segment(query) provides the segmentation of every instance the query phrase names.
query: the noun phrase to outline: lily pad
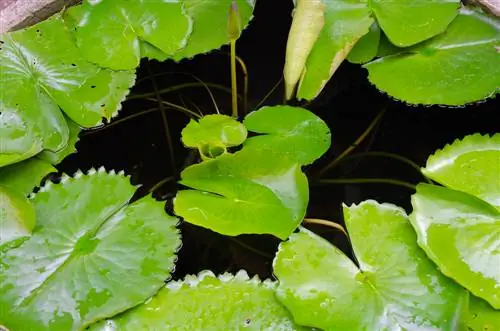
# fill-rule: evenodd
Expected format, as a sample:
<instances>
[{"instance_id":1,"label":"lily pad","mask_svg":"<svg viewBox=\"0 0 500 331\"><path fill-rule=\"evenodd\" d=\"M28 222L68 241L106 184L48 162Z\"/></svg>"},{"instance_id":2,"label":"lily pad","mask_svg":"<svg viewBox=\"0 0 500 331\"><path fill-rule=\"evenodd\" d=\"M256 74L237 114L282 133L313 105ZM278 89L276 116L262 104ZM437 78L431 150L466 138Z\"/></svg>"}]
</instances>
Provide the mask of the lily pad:
<instances>
[{"instance_id":1,"label":"lily pad","mask_svg":"<svg viewBox=\"0 0 500 331\"><path fill-rule=\"evenodd\" d=\"M74 122L67 118L66 120L69 130L69 138L67 143L65 147L61 150L57 152L47 151L43 151L37 155L37 158L48 162L55 165L61 162L65 158L70 155L76 152L76 144L79 140L79 133L81 132L81 128Z\"/></svg>"},{"instance_id":2,"label":"lily pad","mask_svg":"<svg viewBox=\"0 0 500 331\"><path fill-rule=\"evenodd\" d=\"M227 147L237 146L243 143L247 136L247 130L245 126L231 117L224 115L217 114L215 115L211 115L203 116L199 121L191 120L187 126L182 131L182 141L186 147L198 148L203 156L210 158L211 155L206 155L204 152L205 149L218 148L222 149L224 153Z\"/></svg>"},{"instance_id":3,"label":"lily pad","mask_svg":"<svg viewBox=\"0 0 500 331\"><path fill-rule=\"evenodd\" d=\"M188 222L205 227L217 232L228 235L237 235L247 233L264 233L271 234L283 239L289 236L301 222L305 214L308 201L308 186L307 179L297 164L285 158L272 156L268 153L248 151L244 149L238 153L227 155L192 166L184 170L181 175L181 183L196 190L185 190L178 193L174 201L174 207L176 214L182 217Z\"/></svg>"},{"instance_id":4,"label":"lily pad","mask_svg":"<svg viewBox=\"0 0 500 331\"><path fill-rule=\"evenodd\" d=\"M173 55L173 59L178 61L184 58L190 58L198 54L202 54L221 47L223 45L229 43L228 27L229 21L229 12L233 0L213 0L209 1L201 0L181 0L185 8L186 12L193 21L192 33L189 38L185 47ZM255 4L255 0L236 0L239 18L240 27L246 27L252 18L253 10Z\"/></svg>"},{"instance_id":5,"label":"lily pad","mask_svg":"<svg viewBox=\"0 0 500 331\"><path fill-rule=\"evenodd\" d=\"M244 144L245 151L258 151L271 153L275 155L282 155L302 165L306 165L311 163L317 159L327 151L331 143L331 135L328 126L319 117L305 109L299 107L283 106L276 106L272 107L266 106L249 114L243 122L248 130L261 134L247 139Z\"/></svg>"},{"instance_id":6,"label":"lily pad","mask_svg":"<svg viewBox=\"0 0 500 331\"><path fill-rule=\"evenodd\" d=\"M500 134L496 134L491 137L487 135L474 134L467 136L461 140L457 140L453 143L438 151L428 158L426 166L422 170L425 175L442 184L450 188L468 193L478 197L499 208L500 206Z\"/></svg>"},{"instance_id":7,"label":"lily pad","mask_svg":"<svg viewBox=\"0 0 500 331\"><path fill-rule=\"evenodd\" d=\"M344 216L359 267L338 249L320 237L305 229L291 236L289 240L281 244L274 262L274 271L279 280L277 295L279 300L289 309L297 323L327 330L397 330L401 329L414 330L456 330L461 314L466 307L468 300L467 292L451 280L443 276L417 245L415 235L404 211L398 207L369 200L356 206L344 207Z\"/></svg>"},{"instance_id":8,"label":"lily pad","mask_svg":"<svg viewBox=\"0 0 500 331\"><path fill-rule=\"evenodd\" d=\"M8 190L0 185L0 251L4 245L18 239L29 236L35 225L35 212L34 208L24 195L23 196L12 190Z\"/></svg>"},{"instance_id":9,"label":"lily pad","mask_svg":"<svg viewBox=\"0 0 500 331\"><path fill-rule=\"evenodd\" d=\"M209 331L232 330L278 331L305 330L305 328L295 325L289 313L275 298L275 283L267 280L262 282L256 277L250 279L245 271L240 271L236 275L226 274L216 277L211 271L205 271L196 276L188 276L182 281L170 282L148 302L114 318L91 327L90 331L103 331L107 330L126 331L141 330L145 331L162 330L200 330ZM171 308L175 303L175 309Z\"/></svg>"},{"instance_id":10,"label":"lily pad","mask_svg":"<svg viewBox=\"0 0 500 331\"><path fill-rule=\"evenodd\" d=\"M37 226L30 237L19 246L2 253L0 257L0 321L9 330L45 330L56 331L79 330L96 321L114 315L140 303L157 292L163 285L173 267L175 253L180 244L180 238L175 227L177 220L164 212L163 205L148 197L129 205L128 202L135 190L124 175L99 171L84 175L78 172L74 178L64 177L59 184L47 184L31 200L35 207L37 216Z\"/></svg>"},{"instance_id":11,"label":"lily pad","mask_svg":"<svg viewBox=\"0 0 500 331\"><path fill-rule=\"evenodd\" d=\"M349 62L358 64L365 63L370 61L377 56L379 46L381 37L381 33L380 28L376 22L373 22L368 33L363 36L359 40L348 54L347 58Z\"/></svg>"},{"instance_id":12,"label":"lily pad","mask_svg":"<svg viewBox=\"0 0 500 331\"><path fill-rule=\"evenodd\" d=\"M414 104L438 104L455 106L462 105L491 97L498 93L500 84L500 57L497 48L500 44L500 25L495 19L489 18L485 15L468 9L463 9L460 14L450 25L446 32L428 41L424 42L406 50L406 52L381 58L365 65L369 72L369 80L381 90L395 98Z\"/></svg>"},{"instance_id":13,"label":"lily pad","mask_svg":"<svg viewBox=\"0 0 500 331\"><path fill-rule=\"evenodd\" d=\"M474 296L471 296L468 312L466 316L465 326L467 331L491 331L500 330L500 311L493 309L489 304L482 300Z\"/></svg>"},{"instance_id":14,"label":"lily pad","mask_svg":"<svg viewBox=\"0 0 500 331\"><path fill-rule=\"evenodd\" d=\"M40 186L41 181L47 174L58 171L49 163L32 157L31 159L5 167L0 169L0 185L11 190L15 191L21 195L26 196L31 193L36 186Z\"/></svg>"},{"instance_id":15,"label":"lily pad","mask_svg":"<svg viewBox=\"0 0 500 331\"><path fill-rule=\"evenodd\" d=\"M68 10L68 20L73 25L76 42L82 53L89 61L97 64L102 67L110 68L116 70L133 70L138 66L141 56L141 41L150 44L168 55L172 55L185 46L192 30L192 21L184 11L182 3L178 0L160 1L138 0L133 1L109 0L95 2L87 0L81 5Z\"/></svg>"},{"instance_id":16,"label":"lily pad","mask_svg":"<svg viewBox=\"0 0 500 331\"><path fill-rule=\"evenodd\" d=\"M500 309L500 210L482 200L467 193L433 185L419 184L416 192L412 197L413 212L409 217L418 236L418 242L428 255L439 267L442 273L454 279L477 296L487 301L496 309ZM489 180L495 180L498 176Z\"/></svg>"}]
</instances>

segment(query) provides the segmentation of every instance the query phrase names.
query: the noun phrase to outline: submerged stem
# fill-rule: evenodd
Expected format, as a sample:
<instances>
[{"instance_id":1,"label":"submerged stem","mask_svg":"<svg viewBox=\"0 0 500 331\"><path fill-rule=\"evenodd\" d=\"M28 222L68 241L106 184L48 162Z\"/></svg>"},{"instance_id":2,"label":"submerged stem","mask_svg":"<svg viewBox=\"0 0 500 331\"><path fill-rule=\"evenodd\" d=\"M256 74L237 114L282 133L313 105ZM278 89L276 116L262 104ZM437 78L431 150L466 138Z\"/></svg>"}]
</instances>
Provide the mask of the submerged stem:
<instances>
[{"instance_id":1,"label":"submerged stem","mask_svg":"<svg viewBox=\"0 0 500 331\"><path fill-rule=\"evenodd\" d=\"M350 178L348 179L322 179L317 181L316 183L321 184L381 184L379 183L385 184L389 184L403 187L408 188L412 190L416 190L415 185L402 181L394 179L384 178Z\"/></svg>"},{"instance_id":2,"label":"submerged stem","mask_svg":"<svg viewBox=\"0 0 500 331\"><path fill-rule=\"evenodd\" d=\"M349 235L347 233L343 226L339 224L334 222L321 219L311 218L306 218L302 221L309 224L315 224L322 225L337 229L338 230L342 232L347 236Z\"/></svg>"}]
</instances>

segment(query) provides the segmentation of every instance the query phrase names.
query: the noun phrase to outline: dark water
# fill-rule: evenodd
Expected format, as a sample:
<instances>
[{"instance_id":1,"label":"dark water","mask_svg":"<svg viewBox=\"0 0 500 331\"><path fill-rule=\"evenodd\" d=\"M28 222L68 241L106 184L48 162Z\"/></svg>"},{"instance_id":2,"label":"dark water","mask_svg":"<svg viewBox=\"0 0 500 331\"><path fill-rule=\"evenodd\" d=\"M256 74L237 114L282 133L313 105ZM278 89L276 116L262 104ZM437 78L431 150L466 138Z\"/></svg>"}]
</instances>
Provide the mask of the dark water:
<instances>
[{"instance_id":1,"label":"dark water","mask_svg":"<svg viewBox=\"0 0 500 331\"><path fill-rule=\"evenodd\" d=\"M438 107L413 107L394 101L371 86L366 78L366 71L358 66L345 63L339 69L320 97L307 107L327 122L332 132L332 149L306 172L312 175L353 143L383 108L387 109L379 125L355 151L379 151L396 153L422 165L431 153L458 138L477 132L485 134L500 132L500 103L498 99L465 108L453 109ZM131 175L134 183L143 185L137 195L144 194L159 181L173 175L172 158L177 169L181 168L187 155L180 143L180 131L189 120L185 114L169 111L167 116L175 151L168 151L162 119L159 112L144 115L98 132L84 134L77 146L80 153L71 156L60 165L61 170L69 173L103 165L108 169L124 170ZM179 259L174 277L179 279L188 273L196 273L204 269L210 269L217 273L245 268L250 273L270 277L272 257L279 242L269 236L241 236L237 238L228 238L188 224L181 224L184 246L179 253ZM281 77L287 34L291 20L292 2L288 0L258 1L255 18L238 43L238 53L246 63L249 73L249 106L254 108ZM312 186L310 204L307 216L342 222L341 207L342 202L349 204L369 199L393 203L410 210L409 199L412 191L407 188L384 184L352 184L346 185ZM230 86L229 58L226 47L222 51L196 57L177 64L170 62L143 62L138 72L139 82L131 93L152 92L151 82L147 77L150 71L156 74L169 73L155 78L160 88L193 81L190 77L181 73L190 73L207 82ZM342 162L325 176L329 178L392 178L414 183L421 181L421 175L409 166L391 159L370 157ZM191 88L164 96L165 100L179 104L185 103L191 108L193 102L207 114L215 110L206 91L200 88ZM134 100L125 103L119 119L157 105L155 102ZM323 227L310 227L349 253L347 240L339 233ZM176 194L177 185L171 181L157 191L155 196L167 200ZM229 114L231 98L228 93L214 92L220 110ZM282 98L281 87L265 103L270 105L279 104Z\"/></svg>"}]
</instances>

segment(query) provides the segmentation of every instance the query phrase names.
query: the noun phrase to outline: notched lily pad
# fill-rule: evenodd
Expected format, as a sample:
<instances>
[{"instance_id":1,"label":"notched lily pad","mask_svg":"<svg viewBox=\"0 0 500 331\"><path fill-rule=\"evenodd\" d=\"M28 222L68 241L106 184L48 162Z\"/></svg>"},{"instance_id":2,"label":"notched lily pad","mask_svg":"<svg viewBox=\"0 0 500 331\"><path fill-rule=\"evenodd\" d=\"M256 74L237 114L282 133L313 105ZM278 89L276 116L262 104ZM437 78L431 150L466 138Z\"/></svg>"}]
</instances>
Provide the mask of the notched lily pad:
<instances>
[{"instance_id":1,"label":"notched lily pad","mask_svg":"<svg viewBox=\"0 0 500 331\"><path fill-rule=\"evenodd\" d=\"M397 329L456 330L461 312L465 309L468 298L466 291L449 279L443 276L417 245L415 235L404 211L398 207L369 200L357 205L349 207L344 206L344 216L359 267L355 264L337 248L313 233L305 229L291 236L289 240L281 244L274 262L274 271L279 280L277 294L278 298L291 312L297 323L327 330L388 330Z\"/></svg>"},{"instance_id":2,"label":"notched lily pad","mask_svg":"<svg viewBox=\"0 0 500 331\"><path fill-rule=\"evenodd\" d=\"M125 331L182 330L186 331L191 330L217 331L224 330L287 331L306 329L296 325L288 312L275 298L275 283L268 280L262 282L256 277L250 279L245 271L240 271L236 275L226 274L216 277L211 271L203 271L197 276L188 276L182 281L170 282L151 299L144 304L112 319L102 322L91 327L89 331L103 331L108 330ZM174 302L176 309L171 309Z\"/></svg>"},{"instance_id":3,"label":"notched lily pad","mask_svg":"<svg viewBox=\"0 0 500 331\"><path fill-rule=\"evenodd\" d=\"M127 204L135 190L127 177L100 169L90 171L86 176L78 172L74 178L64 177L59 184L48 183L31 200L36 210L37 224L31 236L21 244L0 254L0 322L10 330L40 330L55 331L80 330L94 322L121 312L142 302L161 288L173 267L174 255L180 244L179 234L175 227L177 220L164 212L163 205L149 197Z\"/></svg>"},{"instance_id":4,"label":"notched lily pad","mask_svg":"<svg viewBox=\"0 0 500 331\"><path fill-rule=\"evenodd\" d=\"M327 151L331 143L331 136L330 131L326 123L313 113L303 108L287 106L276 106L272 107L266 106L249 114L243 122L249 131L255 132L261 134L247 139L244 144L245 151L266 151L274 155L281 155L302 165L306 165L311 163L317 159Z\"/></svg>"}]
</instances>

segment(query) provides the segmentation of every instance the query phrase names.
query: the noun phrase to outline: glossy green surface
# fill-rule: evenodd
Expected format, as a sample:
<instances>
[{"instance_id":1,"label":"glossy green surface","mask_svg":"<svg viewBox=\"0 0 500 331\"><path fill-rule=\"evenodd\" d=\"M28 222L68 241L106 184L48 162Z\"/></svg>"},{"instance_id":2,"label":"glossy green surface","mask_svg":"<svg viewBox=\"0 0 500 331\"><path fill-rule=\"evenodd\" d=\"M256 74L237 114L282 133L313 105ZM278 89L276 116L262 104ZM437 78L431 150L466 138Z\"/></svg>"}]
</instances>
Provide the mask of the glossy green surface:
<instances>
[{"instance_id":1,"label":"glossy green surface","mask_svg":"<svg viewBox=\"0 0 500 331\"><path fill-rule=\"evenodd\" d=\"M185 190L178 193L174 201L175 213L191 223L205 227L217 232L228 235L237 235L247 233L268 233L284 239L299 225L304 216L308 201L308 186L307 179L301 170L299 165L281 156L272 156L268 153L248 150L244 149L234 154L227 155L192 166L184 170L181 175L181 184L196 190Z\"/></svg>"},{"instance_id":2,"label":"glossy green surface","mask_svg":"<svg viewBox=\"0 0 500 331\"><path fill-rule=\"evenodd\" d=\"M0 169L0 185L1 185L11 190L14 190L20 194L26 196L31 193L36 186L40 186L41 181L47 174L58 171L46 161L35 158L31 158L31 159L5 167Z\"/></svg>"},{"instance_id":3,"label":"glossy green surface","mask_svg":"<svg viewBox=\"0 0 500 331\"><path fill-rule=\"evenodd\" d=\"M500 22L479 13L463 9L460 14L450 25L446 32L430 40L417 45L398 55L383 57L365 65L369 72L369 80L378 88L393 97L414 104L439 104L457 106L485 99L494 96L498 91L500 84L500 58L497 48L500 44Z\"/></svg>"},{"instance_id":4,"label":"glossy green surface","mask_svg":"<svg viewBox=\"0 0 500 331\"><path fill-rule=\"evenodd\" d=\"M482 300L474 296L471 296L469 304L468 314L466 316L465 326L467 331L493 331L500 330L500 310L494 310L489 304Z\"/></svg>"},{"instance_id":5,"label":"glossy green surface","mask_svg":"<svg viewBox=\"0 0 500 331\"><path fill-rule=\"evenodd\" d=\"M203 0L182 0L187 14L193 21L192 32L185 47L173 55L173 59L178 61L184 58L190 58L198 54L205 53L218 48L225 44L229 43L228 29L229 19L229 12L232 0L213 0L209 1ZM255 0L236 0L241 27L246 27L252 18L254 4Z\"/></svg>"},{"instance_id":6,"label":"glossy green surface","mask_svg":"<svg viewBox=\"0 0 500 331\"><path fill-rule=\"evenodd\" d=\"M433 185L421 184L417 186L417 192L412 197L412 203L414 212L410 215L410 219L417 233L419 245L425 250L427 254L439 267L442 273L452 278L469 290L475 295L484 299L498 310L500 305L500 210L482 200L467 193ZM494 176L489 180L495 180L498 176Z\"/></svg>"},{"instance_id":7,"label":"glossy green surface","mask_svg":"<svg viewBox=\"0 0 500 331\"><path fill-rule=\"evenodd\" d=\"M352 63L362 64L370 61L377 56L380 40L381 33L380 28L375 21L370 27L369 32L359 39L347 56L348 61Z\"/></svg>"},{"instance_id":8,"label":"glossy green surface","mask_svg":"<svg viewBox=\"0 0 500 331\"><path fill-rule=\"evenodd\" d=\"M210 331L233 330L278 331L307 330L294 324L288 312L275 298L275 284L269 281L260 282L256 277L250 279L245 272L241 271L235 275L226 274L216 277L209 271L203 271L197 276L188 276L182 281L170 282L155 296L144 304L128 312L110 320L94 325L89 331L124 331L183 330L188 331L197 330Z\"/></svg>"},{"instance_id":9,"label":"glossy green surface","mask_svg":"<svg viewBox=\"0 0 500 331\"><path fill-rule=\"evenodd\" d=\"M500 180L498 180L500 175L500 133L492 136L476 134L467 136L461 140L457 140L452 144L446 146L441 150L436 151L433 155L428 158L426 166L422 170L425 175L442 184L450 188L468 193L478 197L499 208L500 208Z\"/></svg>"},{"instance_id":10,"label":"glossy green surface","mask_svg":"<svg viewBox=\"0 0 500 331\"><path fill-rule=\"evenodd\" d=\"M18 246L4 252L0 256L0 322L11 331L57 331L80 330L92 322L111 316L142 302L161 288L173 267L175 253L181 241L175 226L178 221L164 212L163 205L148 197L127 205L135 190L126 177L120 174L108 173L100 170L84 175L77 173L74 178L64 177L59 184L47 184L31 200L35 207L37 216L37 225L31 237Z\"/></svg>"},{"instance_id":11,"label":"glossy green surface","mask_svg":"<svg viewBox=\"0 0 500 331\"><path fill-rule=\"evenodd\" d=\"M188 124L182 131L182 142L186 147L197 148L199 149L203 156L209 157L203 154L203 149L217 147L221 148L225 151L227 147L237 146L243 143L247 136L247 130L243 124L229 116L217 114L203 116L199 121L191 120Z\"/></svg>"},{"instance_id":12,"label":"glossy green surface","mask_svg":"<svg viewBox=\"0 0 500 331\"><path fill-rule=\"evenodd\" d=\"M281 155L301 165L306 165L311 163L317 159L327 151L331 143L331 136L330 131L326 123L313 113L303 108L287 106L276 106L272 107L266 106L247 115L243 122L247 129L260 135L249 138L245 141L244 146L246 151L266 152L275 155Z\"/></svg>"},{"instance_id":13,"label":"glossy green surface","mask_svg":"<svg viewBox=\"0 0 500 331\"><path fill-rule=\"evenodd\" d=\"M141 56L140 42L146 42L157 48L167 55L171 55L185 46L192 30L192 21L187 15L181 2L177 0L161 1L139 0L117 0L91 1L87 0L79 7L68 10L73 27L77 45L83 54L89 61L97 64L102 67L110 68L116 70L133 70L138 66Z\"/></svg>"},{"instance_id":14,"label":"glossy green surface","mask_svg":"<svg viewBox=\"0 0 500 331\"><path fill-rule=\"evenodd\" d=\"M281 244L274 262L274 271L280 281L277 294L280 301L290 310L297 323L329 330L441 330L457 330L468 299L467 292L440 273L417 245L415 235L404 211L392 205L382 204L369 200L356 206L344 207L344 216L359 267L340 251L325 240L306 229L292 235L288 241Z\"/></svg>"},{"instance_id":15,"label":"glossy green surface","mask_svg":"<svg viewBox=\"0 0 500 331\"><path fill-rule=\"evenodd\" d=\"M0 251L3 245L18 239L29 236L35 225L35 212L34 208L24 195L19 194L15 191L9 190L2 186L0 186Z\"/></svg>"},{"instance_id":16,"label":"glossy green surface","mask_svg":"<svg viewBox=\"0 0 500 331\"><path fill-rule=\"evenodd\" d=\"M48 162L51 164L55 165L61 162L65 158L70 155L76 152L76 144L79 140L79 133L81 132L81 128L77 124L70 120L71 119L65 118L69 129L69 138L67 143L65 147L61 150L56 152L48 151L43 151L37 155L37 158Z\"/></svg>"}]
</instances>

